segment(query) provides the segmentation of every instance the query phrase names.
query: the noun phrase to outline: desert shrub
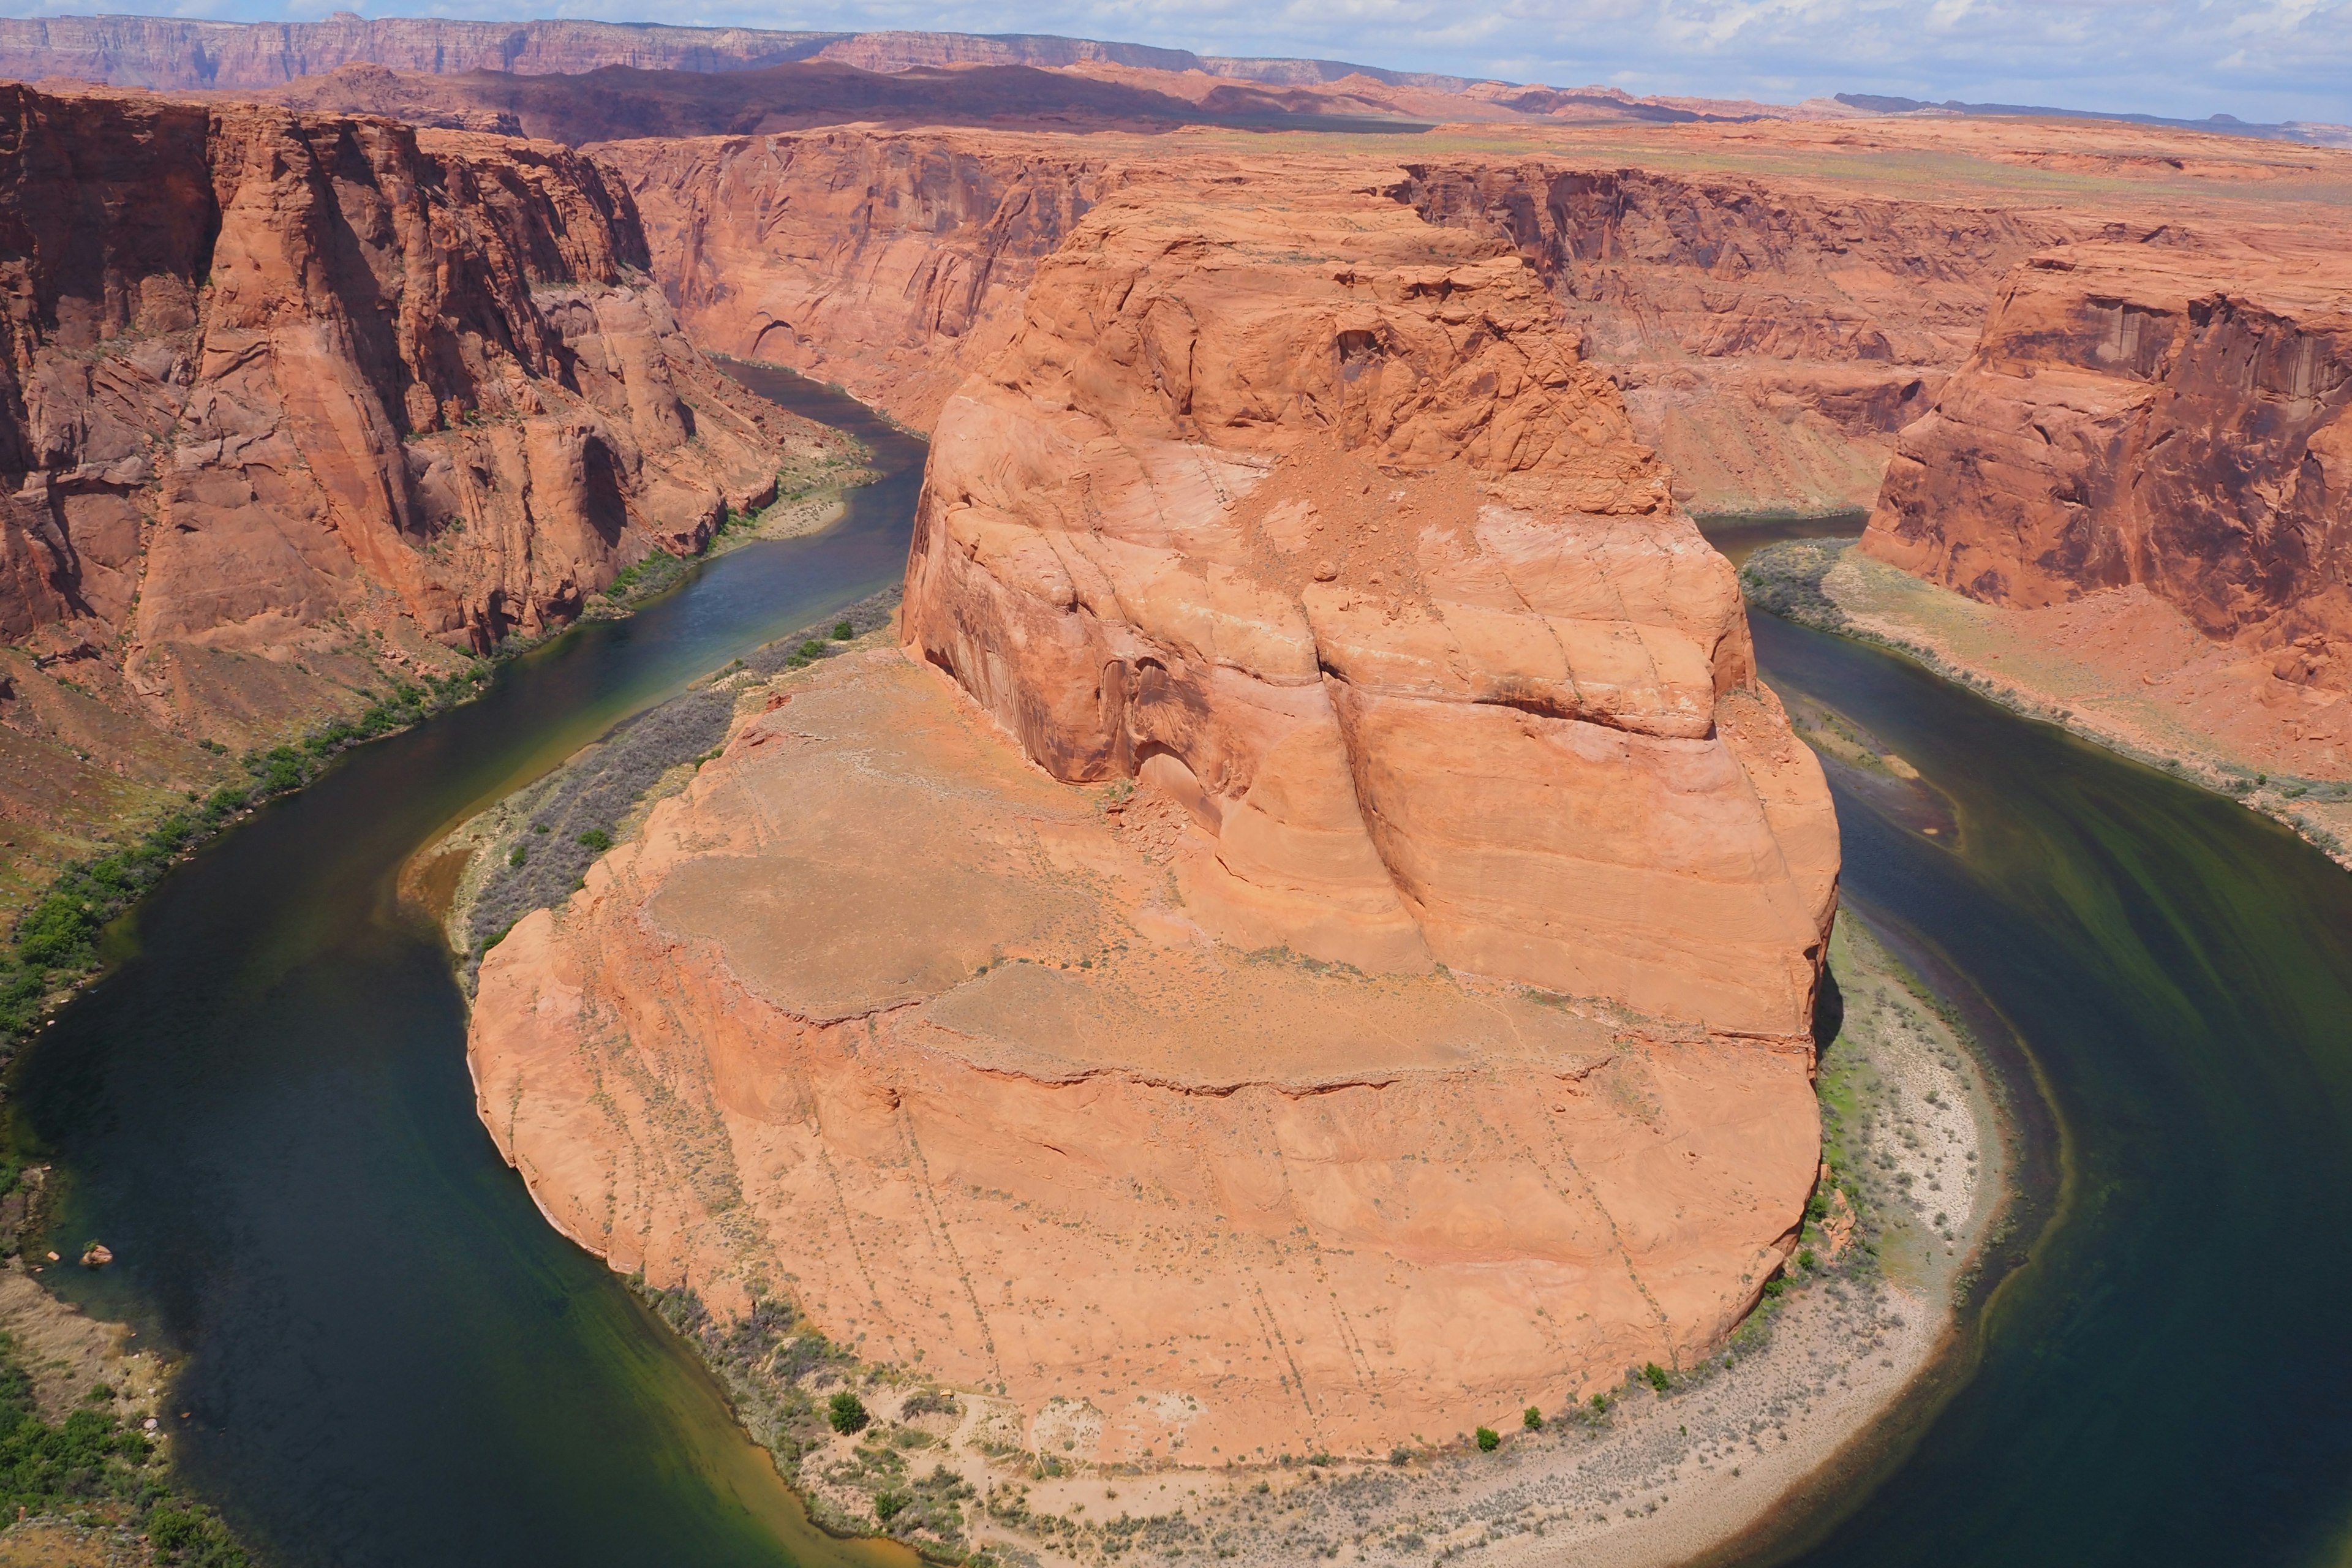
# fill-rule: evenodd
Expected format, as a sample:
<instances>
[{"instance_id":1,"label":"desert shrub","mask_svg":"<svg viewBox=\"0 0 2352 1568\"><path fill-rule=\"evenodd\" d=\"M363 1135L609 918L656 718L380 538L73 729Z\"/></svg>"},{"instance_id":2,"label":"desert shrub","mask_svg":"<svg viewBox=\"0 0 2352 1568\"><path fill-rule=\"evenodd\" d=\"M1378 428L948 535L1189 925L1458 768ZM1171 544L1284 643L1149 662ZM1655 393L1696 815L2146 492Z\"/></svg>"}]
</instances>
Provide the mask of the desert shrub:
<instances>
[{"instance_id":1,"label":"desert shrub","mask_svg":"<svg viewBox=\"0 0 2352 1568\"><path fill-rule=\"evenodd\" d=\"M834 1394L828 1404L827 1420L835 1431L845 1435L853 1434L865 1428L870 1422L870 1416L858 1395L845 1388Z\"/></svg>"},{"instance_id":2,"label":"desert shrub","mask_svg":"<svg viewBox=\"0 0 2352 1568\"><path fill-rule=\"evenodd\" d=\"M1483 1452L1493 1452L1499 1447L1500 1436L1495 1430L1482 1426L1475 1429L1475 1437L1477 1447Z\"/></svg>"},{"instance_id":3,"label":"desert shrub","mask_svg":"<svg viewBox=\"0 0 2352 1568\"><path fill-rule=\"evenodd\" d=\"M1543 1428L1544 1419L1538 1407L1530 1405L1524 1410L1522 1418L1523 1427L1530 1431L1538 1431Z\"/></svg>"}]
</instances>

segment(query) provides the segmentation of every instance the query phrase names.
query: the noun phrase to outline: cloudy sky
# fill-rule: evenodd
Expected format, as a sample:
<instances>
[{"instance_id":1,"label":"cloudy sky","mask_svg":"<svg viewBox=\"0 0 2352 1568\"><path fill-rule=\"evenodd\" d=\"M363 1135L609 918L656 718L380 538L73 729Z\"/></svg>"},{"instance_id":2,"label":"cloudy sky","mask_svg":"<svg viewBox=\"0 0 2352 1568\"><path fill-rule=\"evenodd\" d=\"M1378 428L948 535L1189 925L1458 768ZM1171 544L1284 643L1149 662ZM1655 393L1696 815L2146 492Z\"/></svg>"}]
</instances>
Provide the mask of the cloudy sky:
<instances>
[{"instance_id":1,"label":"cloudy sky","mask_svg":"<svg viewBox=\"0 0 2352 1568\"><path fill-rule=\"evenodd\" d=\"M1151 43L1209 53L1307 56L1565 85L1606 82L1635 91L1745 96L1780 100L1851 90L2200 117L2224 111L2246 120L2352 121L2352 0L1037 0L1019 5L992 0L0 0L0 15L66 14L116 9L240 19L307 19L344 8L373 16L432 15L503 19L546 16L848 30L897 27L979 32L1038 32Z\"/></svg>"}]
</instances>

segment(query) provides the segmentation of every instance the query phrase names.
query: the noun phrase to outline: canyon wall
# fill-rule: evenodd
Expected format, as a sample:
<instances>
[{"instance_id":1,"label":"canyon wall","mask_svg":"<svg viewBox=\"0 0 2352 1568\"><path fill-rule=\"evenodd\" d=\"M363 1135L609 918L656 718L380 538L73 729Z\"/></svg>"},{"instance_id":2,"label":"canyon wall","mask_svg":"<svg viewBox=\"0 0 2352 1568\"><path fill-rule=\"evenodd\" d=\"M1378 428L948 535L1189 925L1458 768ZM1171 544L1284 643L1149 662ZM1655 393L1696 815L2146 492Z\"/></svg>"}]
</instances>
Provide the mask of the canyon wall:
<instances>
[{"instance_id":1,"label":"canyon wall","mask_svg":"<svg viewBox=\"0 0 2352 1568\"><path fill-rule=\"evenodd\" d=\"M2138 586L2179 609L2203 635L2260 651L2277 679L2352 689L2352 270L2339 251L2293 235L2252 233L2221 240L2174 228L2145 241L2077 245L2033 258L2011 276L1976 349L1929 414L1904 432L1864 548L1930 580L1996 605L2032 608L2074 601L2102 589Z\"/></svg>"},{"instance_id":2,"label":"canyon wall","mask_svg":"<svg viewBox=\"0 0 2352 1568\"><path fill-rule=\"evenodd\" d=\"M551 144L427 132L377 120L0 87L0 258L13 304L0 329L0 727L21 731L23 799L0 803L33 836L68 818L94 827L78 780L88 768L176 790L207 775L198 740L239 750L307 719L356 710L395 680L562 621L648 549L696 550L724 511L772 495L779 467L820 434L727 381L692 349L645 272L646 244L626 195L591 161Z\"/></svg>"},{"instance_id":3,"label":"canyon wall","mask_svg":"<svg viewBox=\"0 0 2352 1568\"><path fill-rule=\"evenodd\" d=\"M1530 261L1590 363L1608 367L1639 433L1672 468L1676 499L1700 511L1864 509L1874 501L1898 429L1927 410L1947 375L1970 353L2000 279L2034 249L2097 226L2089 218L1980 204L1877 199L1743 176L1699 176L1519 159L1408 164L1400 174L1349 170L1434 224L1461 228ZM710 348L782 362L844 386L926 429L951 388L1001 348L1035 267L1091 205L1154 167L1149 149L1118 138L1084 148L1055 137L845 129L790 135L598 143L593 153L621 170L647 225L655 270L690 332Z\"/></svg>"},{"instance_id":4,"label":"canyon wall","mask_svg":"<svg viewBox=\"0 0 2352 1568\"><path fill-rule=\"evenodd\" d=\"M0 517L0 629L99 647L126 637L142 655L175 641L263 644L387 595L429 635L478 649L562 618L646 548L696 549L724 510L771 495L786 419L718 375L685 342L660 293L634 279L646 255L627 200L589 159L547 145L418 132L389 122L6 90L11 285L25 307L0 329L0 466L13 490Z\"/></svg>"},{"instance_id":5,"label":"canyon wall","mask_svg":"<svg viewBox=\"0 0 2352 1568\"><path fill-rule=\"evenodd\" d=\"M694 340L714 351L779 363L840 385L915 427L928 430L949 393L1007 340L1035 268L1105 192L1125 177L1117 160L1067 139L846 130L786 135L610 142L593 148L596 159L618 170L645 223L656 274Z\"/></svg>"},{"instance_id":6,"label":"canyon wall","mask_svg":"<svg viewBox=\"0 0 2352 1568\"><path fill-rule=\"evenodd\" d=\"M2081 216L1946 201L1878 198L1804 181L1529 163L1412 163L1396 194L1431 219L1500 237L1534 264L1582 335L1585 356L1612 369L1642 437L1656 446L1675 470L1678 497L1706 511L1870 506L1899 430L1924 413L1975 342L1998 281L2029 253L2094 226Z\"/></svg>"}]
</instances>

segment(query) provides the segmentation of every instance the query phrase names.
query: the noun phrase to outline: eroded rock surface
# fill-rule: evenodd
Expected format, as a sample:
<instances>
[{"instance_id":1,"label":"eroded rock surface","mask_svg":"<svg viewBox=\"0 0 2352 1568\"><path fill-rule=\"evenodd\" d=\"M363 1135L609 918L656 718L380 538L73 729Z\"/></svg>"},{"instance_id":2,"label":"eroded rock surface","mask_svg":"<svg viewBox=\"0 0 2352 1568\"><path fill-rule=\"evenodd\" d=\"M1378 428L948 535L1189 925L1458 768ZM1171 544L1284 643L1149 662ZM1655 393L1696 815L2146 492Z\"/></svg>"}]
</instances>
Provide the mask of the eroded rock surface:
<instances>
[{"instance_id":1,"label":"eroded rock surface","mask_svg":"<svg viewBox=\"0 0 2352 1568\"><path fill-rule=\"evenodd\" d=\"M1534 263L1584 336L1584 353L1612 369L1637 427L1669 460L1682 497L1717 510L1870 505L1898 430L1920 416L1976 340L1998 281L2026 255L2087 226L2083 217L1830 186L1780 178L1529 163L1412 163L1398 194L1432 219L1502 236Z\"/></svg>"},{"instance_id":2,"label":"eroded rock surface","mask_svg":"<svg viewBox=\"0 0 2352 1568\"><path fill-rule=\"evenodd\" d=\"M692 550L723 512L770 496L788 418L723 381L683 339L661 295L630 279L646 257L632 211L594 164L565 149L257 108L225 110L105 96L55 98L18 88L4 100L15 131L5 214L20 238L10 265L25 310L9 322L0 400L0 474L7 478L0 626L20 639L44 627L100 646L126 634L149 653L173 642L280 640L388 589L427 634L478 647L562 617L648 547Z\"/></svg>"},{"instance_id":3,"label":"eroded rock surface","mask_svg":"<svg viewBox=\"0 0 2352 1568\"><path fill-rule=\"evenodd\" d=\"M929 429L949 394L1006 342L1037 266L1120 176L1111 157L1071 139L847 130L761 136L607 142L593 149L598 159L620 170L646 226L655 271L696 341L714 351L770 361L839 384L918 428Z\"/></svg>"},{"instance_id":4,"label":"eroded rock surface","mask_svg":"<svg viewBox=\"0 0 2352 1568\"><path fill-rule=\"evenodd\" d=\"M1618 1382L1630 1363L1690 1364L1738 1321L1790 1245L1817 1163L1810 1013L1836 884L1835 829L1820 769L1756 679L1738 593L1519 256L1326 173L1262 165L1129 180L1041 264L1005 349L940 412L909 569L902 656L881 648L780 679L683 796L663 803L562 910L529 916L484 959L470 1047L483 1117L557 1224L614 1263L732 1310L781 1290L860 1352L1015 1400L1032 1447L1080 1459L1209 1462L1434 1438Z\"/></svg>"},{"instance_id":5,"label":"eroded rock surface","mask_svg":"<svg viewBox=\"0 0 2352 1568\"><path fill-rule=\"evenodd\" d=\"M1014 1399L1032 1445L1060 1458L1213 1463L1324 1449L1373 1452L1617 1383L1627 1364L1690 1363L1731 1327L1781 1256L1813 1173L1818 1135L1806 1046L1643 1026L1511 986L1431 971L1371 978L1209 942L1167 879L1182 806L1150 792L1123 801L1048 781L939 677L885 649L828 663L737 734L728 752L597 868L562 911L529 916L484 962L470 1050L484 1120L556 1224L618 1268L690 1285L721 1311L781 1290L860 1353Z\"/></svg>"},{"instance_id":6,"label":"eroded rock surface","mask_svg":"<svg viewBox=\"0 0 2352 1568\"><path fill-rule=\"evenodd\" d=\"M2012 276L1975 353L1928 416L1906 430L1864 545L1873 554L1990 604L2030 609L2071 602L2101 590L2138 587L2178 608L2203 635L2259 655L2257 676L2337 693L2352 689L2352 271L2338 252L2286 234L2223 239L2174 231L2139 241L2078 245L2034 258Z\"/></svg>"},{"instance_id":7,"label":"eroded rock surface","mask_svg":"<svg viewBox=\"0 0 2352 1568\"><path fill-rule=\"evenodd\" d=\"M1138 181L1108 199L1040 270L1012 346L946 405L937 424L906 598L908 642L972 692L1052 774L1075 783L1139 775L1192 805L1197 831L1180 864L1187 897L1227 939L1384 972L1443 964L1748 1033L1795 1037L1805 1030L1836 868L1835 832L1817 769L1756 679L1737 583L1670 500L1667 469L1632 437L1614 385L1578 356L1532 267L1370 191L1331 195L1255 170L1239 191Z\"/></svg>"}]
</instances>

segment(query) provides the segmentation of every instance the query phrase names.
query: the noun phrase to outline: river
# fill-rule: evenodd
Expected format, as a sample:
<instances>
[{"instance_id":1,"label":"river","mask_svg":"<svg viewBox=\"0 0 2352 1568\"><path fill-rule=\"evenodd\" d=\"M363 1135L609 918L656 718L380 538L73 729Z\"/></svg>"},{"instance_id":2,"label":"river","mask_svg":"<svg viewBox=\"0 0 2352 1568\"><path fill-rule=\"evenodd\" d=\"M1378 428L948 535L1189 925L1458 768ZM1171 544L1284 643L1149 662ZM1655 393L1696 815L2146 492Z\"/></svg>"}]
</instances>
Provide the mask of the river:
<instances>
[{"instance_id":1,"label":"river","mask_svg":"<svg viewBox=\"0 0 2352 1568\"><path fill-rule=\"evenodd\" d=\"M57 1271L72 1295L188 1358L173 1421L187 1477L274 1560L306 1565L906 1563L903 1554L818 1536L693 1360L600 1265L552 1234L476 1121L463 1058L463 1010L436 931L395 900L397 868L444 827L700 673L888 582L902 563L921 447L818 390L764 374L759 387L866 436L889 472L832 531L720 556L630 621L585 626L503 669L485 700L372 747L195 858L114 935L116 966L26 1052L15 1080L14 1131L66 1177L59 1239L104 1238L121 1260L102 1274ZM2334 1331L2352 1272L2352 880L2267 820L2031 722L1867 647L1757 617L1767 676L1866 725L1945 795L1958 833L1931 839L1840 785L1848 902L1927 962L1969 977L1991 1033L2004 1021L2034 1178L2012 1253L1939 1378L1856 1469L1738 1560L1819 1564L2294 1564L2341 1561L2352 1502L2352 1351ZM1734 550L1779 528L1717 533Z\"/></svg>"}]
</instances>

